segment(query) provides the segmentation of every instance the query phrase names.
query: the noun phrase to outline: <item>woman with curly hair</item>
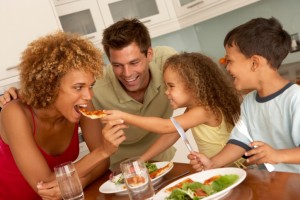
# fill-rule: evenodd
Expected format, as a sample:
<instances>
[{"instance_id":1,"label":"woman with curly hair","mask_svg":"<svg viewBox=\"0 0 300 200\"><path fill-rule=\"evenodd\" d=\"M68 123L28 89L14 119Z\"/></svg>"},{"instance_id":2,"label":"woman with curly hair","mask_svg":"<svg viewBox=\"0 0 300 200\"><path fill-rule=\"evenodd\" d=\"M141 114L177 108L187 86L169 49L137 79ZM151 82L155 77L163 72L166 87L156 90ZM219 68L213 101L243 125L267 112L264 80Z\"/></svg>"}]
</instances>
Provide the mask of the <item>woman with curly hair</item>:
<instances>
[{"instance_id":1,"label":"woman with curly hair","mask_svg":"<svg viewBox=\"0 0 300 200\"><path fill-rule=\"evenodd\" d=\"M191 128L194 137L198 147L199 151L209 157L211 157L218 153L225 145L229 137L231 131L234 125L233 118L234 115L239 115L240 111L240 97L238 93L234 88L232 84L218 66L208 57L199 53L180 53L182 54L171 56L164 65L164 81L167 87L166 93L173 109L182 108L186 108L185 112L181 115L175 117L176 121L186 130ZM152 131L159 134L165 134L172 133L176 131L175 127L169 119L165 119L154 117L143 117L115 110L105 111L108 115L101 120L123 119L127 123ZM161 143L157 142L157 152L152 152L154 155L172 144L165 144L161 138ZM179 136L173 139L174 143Z\"/></svg>"},{"instance_id":2,"label":"woman with curly hair","mask_svg":"<svg viewBox=\"0 0 300 200\"><path fill-rule=\"evenodd\" d=\"M92 90L96 78L102 76L103 62L101 52L93 46L93 44L77 35L60 32L57 32L38 39L29 44L27 49L23 52L20 65L20 72L21 98L13 101L3 107L0 117L0 199L61 199L54 172L53 167L64 162L76 160L79 154L78 126L81 129L90 153L75 163L75 167L78 172L83 188L100 176L109 168L109 156L117 150L119 144L125 139L122 122L116 120L106 124L103 130L103 135L99 134L101 129L99 121L85 118L77 111L80 106L88 106L93 95Z\"/></svg>"}]
</instances>

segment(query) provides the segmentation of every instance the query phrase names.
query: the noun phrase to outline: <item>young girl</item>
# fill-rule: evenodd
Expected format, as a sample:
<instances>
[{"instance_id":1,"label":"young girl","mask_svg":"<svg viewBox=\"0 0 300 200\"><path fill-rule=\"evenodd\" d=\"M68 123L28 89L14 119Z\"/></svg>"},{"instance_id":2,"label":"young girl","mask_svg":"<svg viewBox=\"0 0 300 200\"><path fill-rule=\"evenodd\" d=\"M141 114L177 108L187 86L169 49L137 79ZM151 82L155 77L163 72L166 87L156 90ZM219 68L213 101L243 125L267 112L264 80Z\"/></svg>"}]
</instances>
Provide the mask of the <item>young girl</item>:
<instances>
[{"instance_id":1,"label":"young girl","mask_svg":"<svg viewBox=\"0 0 300 200\"><path fill-rule=\"evenodd\" d=\"M175 117L176 121L186 130L191 128L192 132L197 144L199 151L209 157L211 157L218 153L225 145L228 139L230 132L233 127L233 115L239 115L240 109L240 103L239 96L234 88L218 66L208 57L198 53L183 53L171 57L167 60L164 66L164 81L167 87L166 94L173 109L186 107L185 111L182 115ZM177 132L170 119L165 119L154 117L144 117L115 110L104 111L109 115L102 119L103 121L121 118L127 123L134 125L159 134L167 134ZM159 145L161 149L171 145L166 142L165 146Z\"/></svg>"}]
</instances>

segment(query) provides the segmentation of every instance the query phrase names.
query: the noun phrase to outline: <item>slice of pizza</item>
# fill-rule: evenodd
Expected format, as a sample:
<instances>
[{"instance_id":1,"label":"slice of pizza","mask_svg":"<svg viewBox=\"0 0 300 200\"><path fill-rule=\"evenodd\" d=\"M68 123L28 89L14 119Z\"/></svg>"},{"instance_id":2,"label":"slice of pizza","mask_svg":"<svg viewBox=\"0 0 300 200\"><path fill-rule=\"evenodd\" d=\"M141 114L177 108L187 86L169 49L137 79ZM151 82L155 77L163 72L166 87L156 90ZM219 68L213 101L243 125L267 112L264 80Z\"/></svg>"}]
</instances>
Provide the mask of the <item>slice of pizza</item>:
<instances>
[{"instance_id":1,"label":"slice of pizza","mask_svg":"<svg viewBox=\"0 0 300 200\"><path fill-rule=\"evenodd\" d=\"M165 189L165 192L170 193L174 190L177 189L182 188L183 184L186 183L191 183L195 181L191 180L193 179L187 178L182 181L173 186L169 187L170 188Z\"/></svg>"},{"instance_id":2,"label":"slice of pizza","mask_svg":"<svg viewBox=\"0 0 300 200\"><path fill-rule=\"evenodd\" d=\"M90 111L85 108L81 107L80 106L79 110L83 115L87 117L92 119L96 119L101 118L107 115L107 114L102 111L104 110L96 110Z\"/></svg>"},{"instance_id":3,"label":"slice of pizza","mask_svg":"<svg viewBox=\"0 0 300 200\"><path fill-rule=\"evenodd\" d=\"M174 163L170 162L168 164L163 167L160 168L149 174L150 178L153 179L161 175L171 167L174 165L172 164Z\"/></svg>"}]
</instances>

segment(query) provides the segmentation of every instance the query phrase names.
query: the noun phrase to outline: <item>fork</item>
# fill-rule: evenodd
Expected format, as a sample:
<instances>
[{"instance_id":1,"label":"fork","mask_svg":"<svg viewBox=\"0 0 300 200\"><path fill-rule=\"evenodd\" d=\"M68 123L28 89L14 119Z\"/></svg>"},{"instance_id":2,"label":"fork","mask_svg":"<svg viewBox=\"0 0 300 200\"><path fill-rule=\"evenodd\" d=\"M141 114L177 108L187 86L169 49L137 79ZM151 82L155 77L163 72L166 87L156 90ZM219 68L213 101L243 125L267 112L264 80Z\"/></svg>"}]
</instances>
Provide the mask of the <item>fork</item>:
<instances>
[{"instance_id":1,"label":"fork","mask_svg":"<svg viewBox=\"0 0 300 200\"><path fill-rule=\"evenodd\" d=\"M236 128L243 134L245 135L250 142L253 142L253 140L250 135L245 123L244 122L241 118L236 115L234 115L233 118L234 123ZM273 170L275 169L273 165L268 163L264 163L265 166L269 172L275 171ZM258 146L254 146L255 149Z\"/></svg>"}]
</instances>

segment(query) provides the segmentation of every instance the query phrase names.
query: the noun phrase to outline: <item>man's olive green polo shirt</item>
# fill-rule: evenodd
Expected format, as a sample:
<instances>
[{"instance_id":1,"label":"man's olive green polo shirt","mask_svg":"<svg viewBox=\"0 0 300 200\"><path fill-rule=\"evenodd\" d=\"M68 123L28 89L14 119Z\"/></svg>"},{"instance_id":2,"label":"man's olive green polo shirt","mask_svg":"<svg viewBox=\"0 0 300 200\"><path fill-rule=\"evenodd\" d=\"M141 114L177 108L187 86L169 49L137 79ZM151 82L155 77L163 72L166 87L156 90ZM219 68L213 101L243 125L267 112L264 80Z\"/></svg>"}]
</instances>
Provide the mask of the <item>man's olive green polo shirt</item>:
<instances>
[{"instance_id":1,"label":"man's olive green polo shirt","mask_svg":"<svg viewBox=\"0 0 300 200\"><path fill-rule=\"evenodd\" d=\"M94 87L94 93L93 104L96 109L119 110L137 115L146 116L155 116L163 118L168 118L172 115L173 111L165 94L165 86L163 80L163 74L162 70L165 60L172 55L177 53L175 50L169 47L162 47L153 48L154 55L150 65L151 79L145 94L143 103L138 102L136 101L126 93L115 76L111 66L107 66L105 69L105 73L104 78L97 80L97 81ZM120 146L116 153L111 156L111 166L115 163L130 157L142 155L155 141L159 136L158 134L152 133L137 127L130 125L128 129L124 129L127 138ZM163 161L170 161L174 156L176 149L172 147L154 158L154 160Z\"/></svg>"}]
</instances>

